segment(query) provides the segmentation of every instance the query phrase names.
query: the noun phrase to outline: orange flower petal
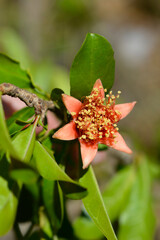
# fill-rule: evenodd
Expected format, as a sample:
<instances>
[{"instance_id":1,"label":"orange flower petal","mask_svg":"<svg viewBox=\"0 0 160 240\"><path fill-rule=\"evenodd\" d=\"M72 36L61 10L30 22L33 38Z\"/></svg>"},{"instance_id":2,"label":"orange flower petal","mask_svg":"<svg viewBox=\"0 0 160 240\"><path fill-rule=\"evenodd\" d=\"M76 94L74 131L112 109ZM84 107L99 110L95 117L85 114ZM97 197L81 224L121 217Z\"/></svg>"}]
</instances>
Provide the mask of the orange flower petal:
<instances>
[{"instance_id":1,"label":"orange flower petal","mask_svg":"<svg viewBox=\"0 0 160 240\"><path fill-rule=\"evenodd\" d=\"M82 105L82 103L77 99L71 96L64 94L62 94L62 99L67 109L70 113L74 112L74 113L78 114L81 109Z\"/></svg>"},{"instance_id":2,"label":"orange flower petal","mask_svg":"<svg viewBox=\"0 0 160 240\"><path fill-rule=\"evenodd\" d=\"M111 145L110 146L111 147L117 150L130 154L132 153L132 151L127 145L124 140L122 136L117 132L115 135L116 135L115 141L116 142ZM107 143L106 145L107 145L109 146Z\"/></svg>"},{"instance_id":3,"label":"orange flower petal","mask_svg":"<svg viewBox=\"0 0 160 240\"><path fill-rule=\"evenodd\" d=\"M87 168L88 166L93 160L97 152L98 148L98 144L89 145L85 142L83 140L79 140L81 149L81 154L83 165L83 169Z\"/></svg>"},{"instance_id":4,"label":"orange flower petal","mask_svg":"<svg viewBox=\"0 0 160 240\"><path fill-rule=\"evenodd\" d=\"M54 134L52 137L55 138L62 140L72 140L78 138L78 134L76 130L76 126L74 121L71 121L71 122L67 124L63 127L61 128L55 133Z\"/></svg>"},{"instance_id":5,"label":"orange flower petal","mask_svg":"<svg viewBox=\"0 0 160 240\"><path fill-rule=\"evenodd\" d=\"M129 103L119 104L115 105L114 109L119 111L121 114L121 119L122 119L128 115L131 111L135 105L136 103L136 101Z\"/></svg>"},{"instance_id":6,"label":"orange flower petal","mask_svg":"<svg viewBox=\"0 0 160 240\"><path fill-rule=\"evenodd\" d=\"M96 88L100 90L99 93L100 91L99 95L100 93L101 98L104 98L104 89L102 83L100 79L97 79L93 87L93 89ZM92 89L92 91L93 91L93 90Z\"/></svg>"}]
</instances>

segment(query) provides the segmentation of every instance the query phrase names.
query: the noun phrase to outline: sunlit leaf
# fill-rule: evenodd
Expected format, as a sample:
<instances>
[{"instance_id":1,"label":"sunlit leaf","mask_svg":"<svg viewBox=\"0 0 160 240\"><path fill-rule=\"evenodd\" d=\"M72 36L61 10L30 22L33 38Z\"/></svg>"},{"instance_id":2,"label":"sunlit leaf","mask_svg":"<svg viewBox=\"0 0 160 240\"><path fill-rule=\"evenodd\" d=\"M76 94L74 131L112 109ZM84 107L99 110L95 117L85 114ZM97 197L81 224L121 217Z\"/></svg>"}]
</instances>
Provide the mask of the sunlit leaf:
<instances>
[{"instance_id":1,"label":"sunlit leaf","mask_svg":"<svg viewBox=\"0 0 160 240\"><path fill-rule=\"evenodd\" d=\"M133 168L131 167L127 167L127 168L122 170L115 175L111 180L104 191L102 195L104 203L111 221L117 220L123 210L126 206L129 196L130 191L135 177L135 173ZM76 220L74 226L77 236L81 239L88 239L92 240L100 238L100 233L97 228L94 222L89 219L85 217L81 217ZM82 227L84 225L83 229L83 233L82 234L81 227L80 228L78 227L79 223Z\"/></svg>"},{"instance_id":2,"label":"sunlit leaf","mask_svg":"<svg viewBox=\"0 0 160 240\"><path fill-rule=\"evenodd\" d=\"M14 195L10 190L8 186L8 184L6 180L1 177L0 178L0 236L1 236L7 233L11 228L14 222L15 217L16 215L17 203L17 199Z\"/></svg>"},{"instance_id":3,"label":"sunlit leaf","mask_svg":"<svg viewBox=\"0 0 160 240\"><path fill-rule=\"evenodd\" d=\"M5 83L10 83L20 88L28 89L31 92L35 93L42 98L48 98L44 95L46 94L37 86L36 86L28 72L22 69L19 63L15 60L14 60L7 56L1 53L0 54L0 84Z\"/></svg>"},{"instance_id":4,"label":"sunlit leaf","mask_svg":"<svg viewBox=\"0 0 160 240\"><path fill-rule=\"evenodd\" d=\"M99 230L91 219L84 217L80 217L78 218L77 218L73 225L75 234L79 239L86 240L94 240L101 239L103 236L102 232ZM83 228L83 232L82 230Z\"/></svg>"},{"instance_id":5,"label":"sunlit leaf","mask_svg":"<svg viewBox=\"0 0 160 240\"><path fill-rule=\"evenodd\" d=\"M31 184L37 181L38 177L38 174L34 171L30 169L14 169L16 170L12 170L10 174L11 177L15 180L17 180L27 184Z\"/></svg>"},{"instance_id":6,"label":"sunlit leaf","mask_svg":"<svg viewBox=\"0 0 160 240\"><path fill-rule=\"evenodd\" d=\"M51 227L49 220L46 215L44 211L43 207L41 207L39 213L39 215L40 227L45 234L50 238L54 237L53 236L52 230Z\"/></svg>"},{"instance_id":7,"label":"sunlit leaf","mask_svg":"<svg viewBox=\"0 0 160 240\"><path fill-rule=\"evenodd\" d=\"M104 203L98 186L94 173L91 167L90 167L86 174L80 179L80 181L88 190L88 195L82 200L87 211L90 216L100 230L108 240L117 240L116 236L112 227L108 214L104 205Z\"/></svg>"},{"instance_id":8,"label":"sunlit leaf","mask_svg":"<svg viewBox=\"0 0 160 240\"><path fill-rule=\"evenodd\" d=\"M35 114L34 109L35 108L31 108L28 107L24 108L14 113L11 117L7 119L6 123L7 123L8 130L11 135L14 134L22 129L22 126L18 124L16 120L18 119L22 121L26 121L30 118Z\"/></svg>"},{"instance_id":9,"label":"sunlit leaf","mask_svg":"<svg viewBox=\"0 0 160 240\"><path fill-rule=\"evenodd\" d=\"M56 162L53 156L51 156L43 145L42 145L37 141L36 141L34 150L33 154L33 158L36 164L37 169L42 177L48 180L58 180L62 186L63 189L63 185L66 191L65 193L68 194L68 197L76 199L84 198L82 197L86 196L87 192L85 188L76 182L71 179L59 166ZM68 185L64 183L62 182L68 182ZM68 189L66 186L66 185L70 187Z\"/></svg>"},{"instance_id":10,"label":"sunlit leaf","mask_svg":"<svg viewBox=\"0 0 160 240\"><path fill-rule=\"evenodd\" d=\"M70 73L71 93L71 95L81 100L82 97L89 95L96 80L100 78L103 84L104 88L110 89L112 87L114 80L115 63L113 53L114 55L113 50L109 42L103 37L97 34L96 34L91 33L87 34L86 38L80 50L76 56L73 62Z\"/></svg>"},{"instance_id":11,"label":"sunlit leaf","mask_svg":"<svg viewBox=\"0 0 160 240\"><path fill-rule=\"evenodd\" d=\"M22 161L27 162L30 160L33 151L35 140L35 132L37 124L38 118L37 119L37 120L27 128L25 129L20 133L16 136L12 142L21 158Z\"/></svg>"}]
</instances>

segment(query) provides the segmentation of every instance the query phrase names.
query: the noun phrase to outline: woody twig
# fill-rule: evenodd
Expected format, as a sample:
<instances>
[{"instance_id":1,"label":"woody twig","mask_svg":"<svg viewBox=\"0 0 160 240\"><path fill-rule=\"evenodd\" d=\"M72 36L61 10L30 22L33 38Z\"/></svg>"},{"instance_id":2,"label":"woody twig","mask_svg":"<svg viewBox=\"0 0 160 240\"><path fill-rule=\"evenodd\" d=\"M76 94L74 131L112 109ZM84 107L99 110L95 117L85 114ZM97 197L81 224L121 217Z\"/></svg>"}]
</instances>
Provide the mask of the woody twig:
<instances>
[{"instance_id":1,"label":"woody twig","mask_svg":"<svg viewBox=\"0 0 160 240\"><path fill-rule=\"evenodd\" d=\"M2 92L2 95L7 95L18 98L24 102L28 107L34 107L36 116L37 115L41 115L40 116L43 123L45 116L47 110L51 110L54 111L56 107L52 101L48 101L41 99L35 94L31 93L26 90L20 88L12 84L8 83L3 83L1 84L0 85L0 92Z\"/></svg>"}]
</instances>

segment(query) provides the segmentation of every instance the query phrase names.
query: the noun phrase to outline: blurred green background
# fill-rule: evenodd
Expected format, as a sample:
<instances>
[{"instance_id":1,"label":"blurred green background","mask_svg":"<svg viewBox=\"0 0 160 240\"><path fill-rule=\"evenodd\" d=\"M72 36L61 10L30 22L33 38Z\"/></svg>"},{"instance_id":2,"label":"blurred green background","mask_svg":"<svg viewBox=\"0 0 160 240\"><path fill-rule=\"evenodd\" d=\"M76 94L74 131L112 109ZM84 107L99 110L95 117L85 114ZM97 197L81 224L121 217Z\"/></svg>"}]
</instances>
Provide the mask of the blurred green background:
<instances>
[{"instance_id":1,"label":"blurred green background","mask_svg":"<svg viewBox=\"0 0 160 240\"><path fill-rule=\"evenodd\" d=\"M84 39L87 32L97 33L104 36L111 44L115 52L116 68L116 76L113 91L122 90L120 102L124 102L137 101L137 105L131 114L119 124L120 130L126 134L125 138L133 150L135 156L142 152L147 155L153 164L153 171L159 171L160 143L160 45L160 1L152 0L44 0L0 0L0 51L21 62L21 66L32 74L34 81L45 90L50 92L51 88L57 87L62 88L65 92L69 94L69 70L75 55L79 49ZM102 158L107 158L108 160L97 164L95 170L102 189L105 184L108 177L112 176L118 168L131 162L132 158L124 154L109 150ZM154 209L157 216L156 239L160 239L160 189L159 178L156 177L152 189L152 193L154 201Z\"/></svg>"}]
</instances>

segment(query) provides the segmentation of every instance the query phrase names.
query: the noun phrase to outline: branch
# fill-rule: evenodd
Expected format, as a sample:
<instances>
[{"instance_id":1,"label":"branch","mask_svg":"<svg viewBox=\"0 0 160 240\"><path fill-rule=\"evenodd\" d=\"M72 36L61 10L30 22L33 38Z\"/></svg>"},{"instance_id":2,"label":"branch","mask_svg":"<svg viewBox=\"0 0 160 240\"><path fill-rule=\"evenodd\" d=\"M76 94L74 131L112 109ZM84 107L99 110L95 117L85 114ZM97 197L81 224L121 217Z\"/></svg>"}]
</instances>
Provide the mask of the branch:
<instances>
[{"instance_id":1,"label":"branch","mask_svg":"<svg viewBox=\"0 0 160 240\"><path fill-rule=\"evenodd\" d=\"M52 101L48 101L38 98L36 94L31 93L26 90L20 88L12 84L8 83L3 83L1 84L0 85L0 92L2 92L2 95L8 95L14 97L16 97L23 101L28 107L34 107L36 116L37 115L41 115L40 116L43 123L45 116L47 110L51 110L54 111L56 107Z\"/></svg>"}]
</instances>

